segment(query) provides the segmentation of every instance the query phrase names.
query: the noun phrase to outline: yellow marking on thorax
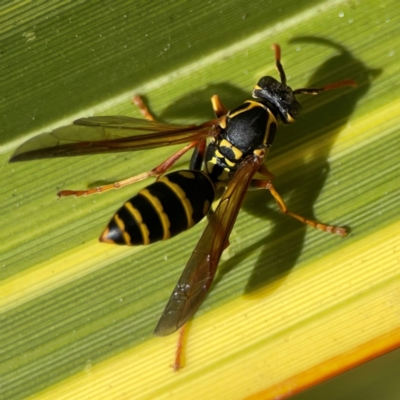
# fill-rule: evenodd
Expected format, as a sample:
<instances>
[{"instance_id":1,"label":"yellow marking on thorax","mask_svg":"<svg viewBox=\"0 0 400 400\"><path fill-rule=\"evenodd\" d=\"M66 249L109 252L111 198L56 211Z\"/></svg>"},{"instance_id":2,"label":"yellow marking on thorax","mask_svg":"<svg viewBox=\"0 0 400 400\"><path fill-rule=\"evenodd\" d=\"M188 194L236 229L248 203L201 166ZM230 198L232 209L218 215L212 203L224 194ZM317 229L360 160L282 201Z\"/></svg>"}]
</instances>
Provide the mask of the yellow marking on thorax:
<instances>
[{"instance_id":1,"label":"yellow marking on thorax","mask_svg":"<svg viewBox=\"0 0 400 400\"><path fill-rule=\"evenodd\" d=\"M224 168L221 173L217 176L218 180L226 180L230 179L230 175L231 171L229 168ZM215 156L213 158L207 162L207 169L208 173L211 173L213 169L213 167L217 165L217 160ZM225 162L229 165L229 160L223 157L220 158L224 158ZM235 165L233 162L231 166L233 166Z\"/></svg>"},{"instance_id":2,"label":"yellow marking on thorax","mask_svg":"<svg viewBox=\"0 0 400 400\"><path fill-rule=\"evenodd\" d=\"M236 147L231 143L225 139L224 139L220 141L219 147L226 147L230 149L231 149L234 154L235 160L240 160L241 156L242 158L243 153L241 150ZM227 163L229 165L230 165L228 161ZM222 158L222 155L221 156ZM226 161L226 158L225 159Z\"/></svg>"},{"instance_id":3,"label":"yellow marking on thorax","mask_svg":"<svg viewBox=\"0 0 400 400\"><path fill-rule=\"evenodd\" d=\"M228 114L229 117L232 118L236 116L253 108L255 108L260 107L265 109L268 110L268 107L267 107L261 103L253 100L248 100L243 103L247 105L248 106L244 108Z\"/></svg>"},{"instance_id":4,"label":"yellow marking on thorax","mask_svg":"<svg viewBox=\"0 0 400 400\"><path fill-rule=\"evenodd\" d=\"M222 147L232 147L232 144L228 141L226 139L222 139L219 146Z\"/></svg>"},{"instance_id":5,"label":"yellow marking on thorax","mask_svg":"<svg viewBox=\"0 0 400 400\"><path fill-rule=\"evenodd\" d=\"M218 177L218 179L224 181L222 180L226 180L230 179L230 175L231 171L227 168L224 168L223 170Z\"/></svg>"},{"instance_id":6,"label":"yellow marking on thorax","mask_svg":"<svg viewBox=\"0 0 400 400\"><path fill-rule=\"evenodd\" d=\"M206 168L208 173L211 173L213 169L214 166L216 165L217 161L216 157L214 155L211 160L207 161L207 163Z\"/></svg>"},{"instance_id":7,"label":"yellow marking on thorax","mask_svg":"<svg viewBox=\"0 0 400 400\"><path fill-rule=\"evenodd\" d=\"M243 157L243 152L241 150L234 146L231 147L231 148L235 156L236 161L237 160L241 159L242 155Z\"/></svg>"},{"instance_id":8,"label":"yellow marking on thorax","mask_svg":"<svg viewBox=\"0 0 400 400\"><path fill-rule=\"evenodd\" d=\"M234 167L235 165L235 163L226 158L224 159L226 164L230 167Z\"/></svg>"},{"instance_id":9,"label":"yellow marking on thorax","mask_svg":"<svg viewBox=\"0 0 400 400\"><path fill-rule=\"evenodd\" d=\"M216 157L223 159L225 158L220 152L217 148L214 153Z\"/></svg>"},{"instance_id":10,"label":"yellow marking on thorax","mask_svg":"<svg viewBox=\"0 0 400 400\"><path fill-rule=\"evenodd\" d=\"M278 122L275 116L269 108L266 108L267 111L269 115L266 131L264 138L263 144L266 145L270 130L270 127L273 122L276 126L277 129L278 127Z\"/></svg>"}]
</instances>

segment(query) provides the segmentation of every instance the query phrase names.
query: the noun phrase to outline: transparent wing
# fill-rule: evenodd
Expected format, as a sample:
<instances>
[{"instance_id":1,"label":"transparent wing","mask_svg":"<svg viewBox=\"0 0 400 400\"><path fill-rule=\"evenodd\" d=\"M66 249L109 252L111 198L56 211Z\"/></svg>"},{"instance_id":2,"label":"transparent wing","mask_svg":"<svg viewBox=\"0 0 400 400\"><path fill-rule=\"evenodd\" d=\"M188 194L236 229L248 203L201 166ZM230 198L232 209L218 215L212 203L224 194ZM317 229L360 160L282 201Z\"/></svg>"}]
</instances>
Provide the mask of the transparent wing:
<instances>
[{"instance_id":1,"label":"transparent wing","mask_svg":"<svg viewBox=\"0 0 400 400\"><path fill-rule=\"evenodd\" d=\"M169 335L180 327L193 316L203 301L212 283L223 250L227 247L229 237L251 180L263 162L264 158L253 155L247 157L240 165L223 196L215 212L212 216L179 280L159 321L154 333L159 336Z\"/></svg>"},{"instance_id":2,"label":"transparent wing","mask_svg":"<svg viewBox=\"0 0 400 400\"><path fill-rule=\"evenodd\" d=\"M217 135L220 129L218 120L210 121L200 125L181 126L122 116L102 116L78 119L71 125L58 128L50 132L44 133L32 138L18 147L9 162L47 158L94 154L109 152L117 152L138 150L183 143L198 140Z\"/></svg>"}]
</instances>

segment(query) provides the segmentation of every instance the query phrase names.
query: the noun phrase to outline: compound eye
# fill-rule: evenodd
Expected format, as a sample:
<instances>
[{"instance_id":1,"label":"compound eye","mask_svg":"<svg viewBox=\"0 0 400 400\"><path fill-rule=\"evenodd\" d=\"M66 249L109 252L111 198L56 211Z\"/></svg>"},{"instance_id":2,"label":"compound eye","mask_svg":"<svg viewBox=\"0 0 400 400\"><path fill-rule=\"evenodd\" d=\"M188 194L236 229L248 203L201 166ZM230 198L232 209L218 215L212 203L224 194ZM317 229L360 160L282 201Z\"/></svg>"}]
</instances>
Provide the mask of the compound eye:
<instances>
[{"instance_id":1,"label":"compound eye","mask_svg":"<svg viewBox=\"0 0 400 400\"><path fill-rule=\"evenodd\" d=\"M288 110L288 114L294 119L295 119L299 116L301 112L301 108L300 104L296 101L294 101L294 102L290 104L290 106Z\"/></svg>"}]
</instances>

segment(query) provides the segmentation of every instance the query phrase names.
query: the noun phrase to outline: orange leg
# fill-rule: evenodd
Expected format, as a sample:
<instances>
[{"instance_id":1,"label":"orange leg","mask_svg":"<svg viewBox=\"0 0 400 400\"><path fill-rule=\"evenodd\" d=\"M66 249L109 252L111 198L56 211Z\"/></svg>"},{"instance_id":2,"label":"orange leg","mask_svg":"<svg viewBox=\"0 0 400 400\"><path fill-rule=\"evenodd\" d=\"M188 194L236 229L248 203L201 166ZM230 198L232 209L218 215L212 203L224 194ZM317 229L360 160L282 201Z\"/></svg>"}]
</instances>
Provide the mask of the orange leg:
<instances>
[{"instance_id":1,"label":"orange leg","mask_svg":"<svg viewBox=\"0 0 400 400\"><path fill-rule=\"evenodd\" d=\"M155 117L150 111L144 103L142 98L138 95L135 95L132 100L132 101L139 109L144 118L150 121L156 121L156 119Z\"/></svg>"},{"instance_id":2,"label":"orange leg","mask_svg":"<svg viewBox=\"0 0 400 400\"><path fill-rule=\"evenodd\" d=\"M84 190L63 190L57 193L58 197L75 196L75 197L86 196L93 194L99 194L112 189L118 189L151 177L158 177L170 169L181 156L191 149L199 145L198 140L190 143L182 149L175 153L158 166L149 171L127 179L90 189ZM155 116L150 111L144 103L142 98L138 95L133 97L132 101L139 109L144 118L151 121L156 121Z\"/></svg>"},{"instance_id":3,"label":"orange leg","mask_svg":"<svg viewBox=\"0 0 400 400\"><path fill-rule=\"evenodd\" d=\"M186 324L185 324L180 328L179 333L179 337L178 339L176 351L174 365L173 363L172 367L174 371L178 371L182 368L183 364L184 356L183 351L186 340Z\"/></svg>"},{"instance_id":4,"label":"orange leg","mask_svg":"<svg viewBox=\"0 0 400 400\"><path fill-rule=\"evenodd\" d=\"M227 114L229 110L223 105L218 95L215 95L211 97L212 106L215 114L217 118L219 118Z\"/></svg>"},{"instance_id":5,"label":"orange leg","mask_svg":"<svg viewBox=\"0 0 400 400\"><path fill-rule=\"evenodd\" d=\"M270 180L266 181L260 180L253 180L251 184L254 187L260 189L265 189L269 190L279 207L282 212L298 220L303 223L313 227L317 229L331 233L337 234L343 237L347 235L347 232L345 228L328 225L321 223L317 221L310 220L302 216L292 212L288 209L284 201L280 195L275 188Z\"/></svg>"},{"instance_id":6,"label":"orange leg","mask_svg":"<svg viewBox=\"0 0 400 400\"><path fill-rule=\"evenodd\" d=\"M174 165L176 161L188 151L198 145L198 141L191 142L183 148L172 155L159 165L150 171L120 181L90 189L84 190L63 190L57 193L57 197L76 196L74 197L87 196L93 194L99 194L109 190L121 188L145 179L149 177L158 177L163 174Z\"/></svg>"},{"instance_id":7,"label":"orange leg","mask_svg":"<svg viewBox=\"0 0 400 400\"><path fill-rule=\"evenodd\" d=\"M262 164L258 171L260 173L265 176L271 180L275 179L275 178L274 174L269 171L265 164Z\"/></svg>"}]
</instances>

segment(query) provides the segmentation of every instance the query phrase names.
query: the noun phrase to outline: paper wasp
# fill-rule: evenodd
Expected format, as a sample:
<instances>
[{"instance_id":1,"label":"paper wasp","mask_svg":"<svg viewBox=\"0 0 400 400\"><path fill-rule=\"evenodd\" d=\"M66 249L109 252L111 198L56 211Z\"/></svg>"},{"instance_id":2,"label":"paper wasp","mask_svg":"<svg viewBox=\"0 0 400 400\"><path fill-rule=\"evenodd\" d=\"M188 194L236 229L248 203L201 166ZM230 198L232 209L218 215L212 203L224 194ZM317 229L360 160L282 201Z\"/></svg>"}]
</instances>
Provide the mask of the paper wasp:
<instances>
[{"instance_id":1,"label":"paper wasp","mask_svg":"<svg viewBox=\"0 0 400 400\"><path fill-rule=\"evenodd\" d=\"M10 162L56 157L86 155L99 153L132 151L178 144L187 144L152 170L124 180L92 189L75 191L65 190L59 192L59 196L84 196L122 187L150 177L155 177L156 181L140 191L117 211L100 237L102 242L124 245L148 244L169 238L188 229L208 215L209 221L182 274L153 333L160 336L168 335L180 328L194 315L210 288L222 253L229 244L229 237L247 191L250 187L269 190L282 212L318 229L344 236L347 230L307 219L288 210L284 201L275 189L271 181L271 176L264 164L267 152L273 141L280 120L285 124L291 123L298 117L301 107L295 96L301 94L313 94L345 86L355 86L355 81L342 81L319 88L304 88L293 90L286 84L286 78L280 59L280 46L274 45L276 65L280 78L280 82L269 76L262 77L254 88L252 95L253 100L249 100L230 112L215 95L211 99L216 118L199 125L179 126L157 122L144 105L139 97L134 98L146 120L122 116L100 116L77 119L74 123L37 136L21 145L11 158ZM191 149L194 149L189 169L165 174L179 158ZM221 186L226 188L215 211L210 212L216 191Z\"/></svg>"}]
</instances>

